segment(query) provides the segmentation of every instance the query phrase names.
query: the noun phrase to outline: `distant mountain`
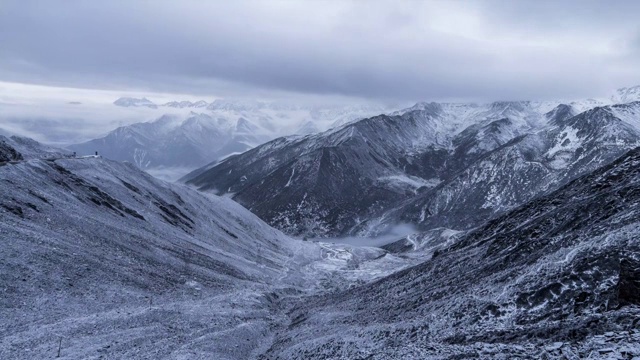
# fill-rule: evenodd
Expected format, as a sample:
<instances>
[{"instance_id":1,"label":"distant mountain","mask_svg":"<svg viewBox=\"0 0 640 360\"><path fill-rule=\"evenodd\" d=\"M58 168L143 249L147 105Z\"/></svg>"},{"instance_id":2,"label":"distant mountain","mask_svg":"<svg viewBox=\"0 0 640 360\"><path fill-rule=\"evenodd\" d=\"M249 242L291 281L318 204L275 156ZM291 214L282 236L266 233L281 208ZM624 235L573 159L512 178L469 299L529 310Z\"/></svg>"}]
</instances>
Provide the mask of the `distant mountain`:
<instances>
[{"instance_id":1,"label":"distant mountain","mask_svg":"<svg viewBox=\"0 0 640 360\"><path fill-rule=\"evenodd\" d=\"M243 151L256 144L246 144L234 136L235 132L233 128L229 129L229 125L207 114L191 113L185 118L175 115L165 115L156 120L151 122L135 124L118 128L102 138L68 147L79 154L91 154L95 151L108 158L123 161L129 161L144 169L159 167L195 167L226 154L224 149L234 148L235 151Z\"/></svg>"},{"instance_id":2,"label":"distant mountain","mask_svg":"<svg viewBox=\"0 0 640 360\"><path fill-rule=\"evenodd\" d=\"M139 99L135 98L126 97L122 97L114 101L114 105L125 107L148 107L154 109L158 107L156 104L146 98Z\"/></svg>"},{"instance_id":3,"label":"distant mountain","mask_svg":"<svg viewBox=\"0 0 640 360\"><path fill-rule=\"evenodd\" d=\"M114 105L125 107L148 107L153 109L157 109L159 107L164 107L177 108L181 109L190 108L199 109L207 107L210 104L203 100L193 102L189 101L172 101L159 105L146 98L137 99L139 98L122 97L118 99L114 102Z\"/></svg>"},{"instance_id":4,"label":"distant mountain","mask_svg":"<svg viewBox=\"0 0 640 360\"><path fill-rule=\"evenodd\" d=\"M581 113L573 105L523 101L482 104L454 104L420 103L406 110L357 121L320 134L279 139L187 175L183 180L201 189L233 194L233 198L277 228L294 235L331 236L354 234L365 236L379 234L399 223L411 223L424 230L442 226L457 229L467 229L559 186L574 178L608 162L639 143L640 120L635 120L640 108L640 102L600 107Z\"/></svg>"},{"instance_id":5,"label":"distant mountain","mask_svg":"<svg viewBox=\"0 0 640 360\"><path fill-rule=\"evenodd\" d=\"M617 90L615 94L611 98L612 103L622 103L622 104L631 102L640 101L640 84L639 86L629 87L622 88Z\"/></svg>"},{"instance_id":6,"label":"distant mountain","mask_svg":"<svg viewBox=\"0 0 640 360\"><path fill-rule=\"evenodd\" d=\"M213 111L257 111L268 108L270 107L270 103L265 102L256 100L233 100L233 101L222 99L216 99L207 106L207 109ZM281 110L283 109L290 110L293 108L289 106L281 106L277 104L273 109Z\"/></svg>"},{"instance_id":7,"label":"distant mountain","mask_svg":"<svg viewBox=\"0 0 640 360\"><path fill-rule=\"evenodd\" d=\"M186 101L173 101L163 104L162 106L177 108L204 108L208 106L209 104L205 101L201 100L199 101L194 102Z\"/></svg>"},{"instance_id":8,"label":"distant mountain","mask_svg":"<svg viewBox=\"0 0 640 360\"><path fill-rule=\"evenodd\" d=\"M392 109L379 106L340 107L306 106L270 102L226 100L218 99L209 104L204 101L193 102L185 101L167 103L159 107L158 111L164 111L168 108L181 109L164 115L153 121L124 126L114 130L104 137L69 146L70 150L75 151L79 154L92 154L96 151L108 158L123 161L129 161L151 173L169 180L174 180L192 170L205 165L245 151L280 136L299 133L314 133L331 126L337 118L352 120L376 114L385 109L391 111ZM140 106L138 99L129 99L126 103L139 104L130 106ZM188 109L198 109L197 113Z\"/></svg>"}]
</instances>

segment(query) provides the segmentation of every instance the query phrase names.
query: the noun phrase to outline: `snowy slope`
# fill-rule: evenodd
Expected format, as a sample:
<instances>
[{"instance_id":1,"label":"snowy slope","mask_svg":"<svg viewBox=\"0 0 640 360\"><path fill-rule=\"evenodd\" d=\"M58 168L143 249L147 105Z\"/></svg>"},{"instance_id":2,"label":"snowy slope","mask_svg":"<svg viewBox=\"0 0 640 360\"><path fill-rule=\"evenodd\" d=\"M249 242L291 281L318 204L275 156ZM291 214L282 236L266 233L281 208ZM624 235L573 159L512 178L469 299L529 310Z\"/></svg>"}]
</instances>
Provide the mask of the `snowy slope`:
<instances>
[{"instance_id":1,"label":"snowy slope","mask_svg":"<svg viewBox=\"0 0 640 360\"><path fill-rule=\"evenodd\" d=\"M165 183L143 172L131 164L116 162L98 157L40 159L36 156L24 155L7 145L0 147L0 156L9 152L18 154L10 163L0 163L0 238L3 244L0 261L0 359L27 359L56 357L59 345L63 358L78 359L106 357L151 359L168 358L236 359L249 358L268 347L274 334L271 329L286 317L275 303L281 299L328 291L355 283L377 278L412 263L398 257L385 255L383 250L304 242L289 238L272 228L230 199L203 194L183 186Z\"/></svg>"},{"instance_id":2,"label":"snowy slope","mask_svg":"<svg viewBox=\"0 0 640 360\"><path fill-rule=\"evenodd\" d=\"M180 348L181 339L204 336L217 344L207 350L210 355L219 351L229 358L243 356L246 346L234 352L222 349L221 341L227 336L251 336L251 330L240 327L231 331L241 319L232 310L236 304L247 303L247 312L242 318L254 318L256 331L264 330L265 310L250 303L263 301L259 284L286 275L286 265L295 248L290 240L257 220L249 213L228 199L206 197L184 189L163 184L130 165L116 163L97 158L51 160L30 160L0 167L0 237L3 241L0 270L2 280L0 350L0 358L25 359L55 357L59 336L63 342L63 356L70 358L88 358L107 354L120 358L155 358L169 356L185 356L191 352Z\"/></svg>"},{"instance_id":3,"label":"snowy slope","mask_svg":"<svg viewBox=\"0 0 640 360\"><path fill-rule=\"evenodd\" d=\"M45 145L38 142L32 139L15 135L13 136L7 137L0 135L0 144L4 144L18 153L19 153L21 158L33 159L36 158L57 158L71 156L72 152L68 150Z\"/></svg>"}]
</instances>

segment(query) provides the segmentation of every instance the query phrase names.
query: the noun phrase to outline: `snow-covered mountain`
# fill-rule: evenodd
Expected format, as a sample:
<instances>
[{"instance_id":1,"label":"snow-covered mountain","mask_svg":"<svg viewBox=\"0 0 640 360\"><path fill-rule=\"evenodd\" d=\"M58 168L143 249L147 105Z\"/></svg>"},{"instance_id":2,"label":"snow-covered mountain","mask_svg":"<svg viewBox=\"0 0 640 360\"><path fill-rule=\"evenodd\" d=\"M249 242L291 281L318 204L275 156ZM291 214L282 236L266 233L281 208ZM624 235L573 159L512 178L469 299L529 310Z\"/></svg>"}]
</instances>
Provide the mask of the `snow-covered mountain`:
<instances>
[{"instance_id":1,"label":"snow-covered mountain","mask_svg":"<svg viewBox=\"0 0 640 360\"><path fill-rule=\"evenodd\" d=\"M619 88L611 98L611 102L616 103L622 103L622 104L631 102L640 101L640 86L635 86L631 87Z\"/></svg>"},{"instance_id":2,"label":"snow-covered mountain","mask_svg":"<svg viewBox=\"0 0 640 360\"><path fill-rule=\"evenodd\" d=\"M640 138L640 102L598 107L582 112L588 102L579 102L580 109L568 104L521 101L484 104L454 104L420 103L408 109L359 121L318 134L278 139L242 154L208 166L187 175L183 180L203 190L212 190L220 194L232 194L233 198L274 226L294 235L328 236L355 234L364 236L382 233L399 223L411 223L424 230L442 226L457 229L467 229L559 186L574 178L608 162L637 145Z\"/></svg>"},{"instance_id":3,"label":"snow-covered mountain","mask_svg":"<svg viewBox=\"0 0 640 360\"><path fill-rule=\"evenodd\" d=\"M193 108L195 109L204 108L208 106L207 102L203 100L193 102L189 101L173 101L163 104L162 106L177 108Z\"/></svg>"},{"instance_id":4,"label":"snow-covered mountain","mask_svg":"<svg viewBox=\"0 0 640 360\"><path fill-rule=\"evenodd\" d=\"M392 210L387 210L359 226L360 231L383 228L398 222L416 223L422 229L444 226L456 229L467 229L562 185L576 177L611 161L629 149L640 145L640 130L615 116L615 110L621 107L640 109L640 102L609 107L596 108L572 117L552 120L549 126L535 132L517 136L490 151L482 152L481 156L467 166L455 170L435 188L423 191ZM474 159L466 154L462 159Z\"/></svg>"},{"instance_id":5,"label":"snow-covered mountain","mask_svg":"<svg viewBox=\"0 0 640 360\"><path fill-rule=\"evenodd\" d=\"M148 107L154 109L156 109L158 106L147 98L143 98L139 99L137 98L123 97L114 101L114 105L124 107Z\"/></svg>"},{"instance_id":6,"label":"snow-covered mountain","mask_svg":"<svg viewBox=\"0 0 640 360\"><path fill-rule=\"evenodd\" d=\"M229 154L225 151L236 151L241 152L270 138L266 136L260 138L260 134L257 130L255 138L249 138L223 119L217 119L205 113L191 113L186 118L176 115L165 115L154 121L121 127L111 132L107 136L68 147L79 154L93 154L96 150L100 154L111 159L131 162L143 169L149 169L165 167L194 168L203 163Z\"/></svg>"}]
</instances>

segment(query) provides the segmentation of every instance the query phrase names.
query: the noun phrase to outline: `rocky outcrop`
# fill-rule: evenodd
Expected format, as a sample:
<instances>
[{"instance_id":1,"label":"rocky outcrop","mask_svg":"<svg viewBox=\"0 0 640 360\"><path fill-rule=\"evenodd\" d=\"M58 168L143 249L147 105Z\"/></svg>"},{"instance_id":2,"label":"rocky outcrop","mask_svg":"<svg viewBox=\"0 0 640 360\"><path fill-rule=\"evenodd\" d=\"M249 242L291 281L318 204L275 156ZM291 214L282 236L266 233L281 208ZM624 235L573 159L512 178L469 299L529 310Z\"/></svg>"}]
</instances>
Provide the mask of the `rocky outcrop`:
<instances>
[{"instance_id":1,"label":"rocky outcrop","mask_svg":"<svg viewBox=\"0 0 640 360\"><path fill-rule=\"evenodd\" d=\"M3 140L0 140L0 162L5 162L22 160L23 158L21 154Z\"/></svg>"}]
</instances>

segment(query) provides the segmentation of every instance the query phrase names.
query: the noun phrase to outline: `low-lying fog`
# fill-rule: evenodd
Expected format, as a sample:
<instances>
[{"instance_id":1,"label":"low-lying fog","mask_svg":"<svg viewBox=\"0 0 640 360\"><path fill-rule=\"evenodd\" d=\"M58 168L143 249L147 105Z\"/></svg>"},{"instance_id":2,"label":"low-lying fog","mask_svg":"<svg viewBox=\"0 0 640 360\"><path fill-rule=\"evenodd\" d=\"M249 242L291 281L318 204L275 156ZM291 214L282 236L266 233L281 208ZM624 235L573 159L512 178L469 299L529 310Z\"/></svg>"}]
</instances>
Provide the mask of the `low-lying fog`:
<instances>
[{"instance_id":1,"label":"low-lying fog","mask_svg":"<svg viewBox=\"0 0 640 360\"><path fill-rule=\"evenodd\" d=\"M416 232L415 226L408 224L399 224L392 227L381 235L373 237L357 237L353 236L349 237L331 238L314 238L308 240L323 242L345 244L355 246L367 246L380 247L392 243Z\"/></svg>"}]
</instances>

